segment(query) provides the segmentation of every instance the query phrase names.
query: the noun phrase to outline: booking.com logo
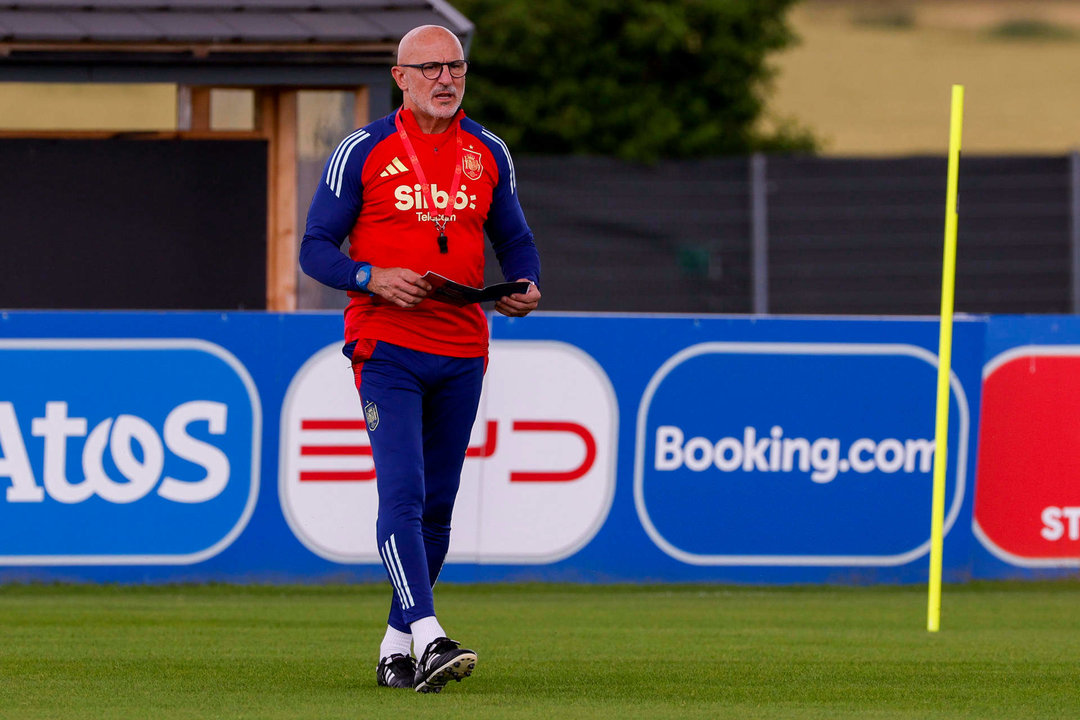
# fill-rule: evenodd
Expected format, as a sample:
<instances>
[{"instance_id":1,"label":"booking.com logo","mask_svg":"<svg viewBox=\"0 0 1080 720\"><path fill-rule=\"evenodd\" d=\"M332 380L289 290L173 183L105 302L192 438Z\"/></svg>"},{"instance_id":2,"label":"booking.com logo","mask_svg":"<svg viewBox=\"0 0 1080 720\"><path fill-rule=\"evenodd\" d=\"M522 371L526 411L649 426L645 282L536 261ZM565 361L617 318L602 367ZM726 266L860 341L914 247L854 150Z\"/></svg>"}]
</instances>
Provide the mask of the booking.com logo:
<instances>
[{"instance_id":1,"label":"booking.com logo","mask_svg":"<svg viewBox=\"0 0 1080 720\"><path fill-rule=\"evenodd\" d=\"M8 485L0 500L6 522L0 525L0 565L188 564L211 557L227 547L244 528L257 499L261 409L252 379L236 358L222 348L201 340L0 340L0 484Z\"/></svg>"},{"instance_id":2,"label":"booking.com logo","mask_svg":"<svg viewBox=\"0 0 1080 720\"><path fill-rule=\"evenodd\" d=\"M661 426L656 430L654 469L661 471L672 471L685 467L697 473L712 469L722 472L806 473L814 483L830 483L841 473L928 473L932 470L934 443L931 439L906 439L888 438L877 441L870 438L858 438L845 449L840 438L823 437L812 440L804 437L785 437L783 427L775 424L768 433L759 433L755 427L746 427L740 437L730 436L714 441L700 436L687 439L681 427Z\"/></svg>"},{"instance_id":3,"label":"booking.com logo","mask_svg":"<svg viewBox=\"0 0 1080 720\"><path fill-rule=\"evenodd\" d=\"M929 525L926 521L935 455L933 404L936 386L936 356L916 345L851 343L712 343L689 346L664 362L647 385L638 410L634 475L634 501L643 528L658 548L677 560L694 565L891 566L912 562L929 552ZM952 375L946 531L954 524L963 501L969 437L968 405L956 374Z\"/></svg>"}]
</instances>

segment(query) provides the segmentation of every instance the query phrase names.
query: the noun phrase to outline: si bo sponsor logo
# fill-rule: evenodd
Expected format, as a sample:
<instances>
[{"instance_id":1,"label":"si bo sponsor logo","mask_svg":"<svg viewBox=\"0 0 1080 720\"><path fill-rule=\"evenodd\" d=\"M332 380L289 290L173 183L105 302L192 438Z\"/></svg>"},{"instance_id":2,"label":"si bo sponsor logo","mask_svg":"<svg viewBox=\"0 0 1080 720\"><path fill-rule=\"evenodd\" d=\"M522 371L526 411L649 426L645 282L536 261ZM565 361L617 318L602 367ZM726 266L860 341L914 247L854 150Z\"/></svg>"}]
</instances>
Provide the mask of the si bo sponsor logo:
<instances>
[{"instance_id":1,"label":"si bo sponsor logo","mask_svg":"<svg viewBox=\"0 0 1080 720\"><path fill-rule=\"evenodd\" d=\"M421 184L417 183L412 185L400 185L396 187L394 194L396 202L395 207L402 211L418 210L423 211L432 210L425 199ZM453 210L461 210L466 208L475 209L476 194L468 194L467 186L463 184L455 194L453 205ZM437 184L432 184L430 189L432 201L438 210L446 210L450 204L450 193L440 189Z\"/></svg>"},{"instance_id":2,"label":"si bo sponsor logo","mask_svg":"<svg viewBox=\"0 0 1080 720\"><path fill-rule=\"evenodd\" d=\"M236 358L219 346L197 340L29 340L0 342L0 486L8 484L1 499L6 521L0 527L0 565L188 564L210 558L228 546L245 527L257 499L261 409L252 379Z\"/></svg>"}]
</instances>

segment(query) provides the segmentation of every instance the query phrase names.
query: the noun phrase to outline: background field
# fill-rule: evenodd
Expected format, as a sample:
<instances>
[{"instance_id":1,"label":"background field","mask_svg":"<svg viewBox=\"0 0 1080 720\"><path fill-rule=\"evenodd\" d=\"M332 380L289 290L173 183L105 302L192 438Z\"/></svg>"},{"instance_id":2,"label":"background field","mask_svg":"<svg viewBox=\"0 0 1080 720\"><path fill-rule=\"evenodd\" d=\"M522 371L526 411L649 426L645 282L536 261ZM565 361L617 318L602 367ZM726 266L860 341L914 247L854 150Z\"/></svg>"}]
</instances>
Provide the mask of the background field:
<instances>
[{"instance_id":1,"label":"background field","mask_svg":"<svg viewBox=\"0 0 1080 720\"><path fill-rule=\"evenodd\" d=\"M493 586L441 586L440 611L452 634L477 649L480 662L475 676L435 697L375 687L373 665L386 599L382 587L168 587L0 586L0 718L29 718L520 718L561 717L618 718L1027 718L1080 716L1080 695L1074 686L1080 673L1080 584L1049 584L976 584L945 589L942 633L925 632L925 588L797 588Z\"/></svg>"},{"instance_id":2,"label":"background field","mask_svg":"<svg viewBox=\"0 0 1080 720\"><path fill-rule=\"evenodd\" d=\"M965 85L964 151L975 153L1062 153L1080 146L1080 98L1074 90L1080 82L1080 4L1072 0L805 0L793 9L789 21L802 43L774 59L778 74L769 108L776 117L792 119L812 130L824 142L823 153L836 155L945 154L948 141L949 87L954 83Z\"/></svg>"},{"instance_id":3,"label":"background field","mask_svg":"<svg viewBox=\"0 0 1080 720\"><path fill-rule=\"evenodd\" d=\"M1075 0L801 0L788 17L801 43L771 60L777 74L768 104L769 122L791 122L809 128L821 141L824 155L864 155L945 154L948 138L949 87L955 82L967 86L964 150L971 153L1063 153L1080 147L1080 95L1073 91L1080 83L1080 3ZM172 85L84 85L0 84L0 130L75 130L84 129L170 130L176 128L176 93ZM252 128L251 100L242 90L215 90L213 126L218 129ZM305 93L300 142L311 143L321 122L341 114L340 98L328 93ZM302 152L323 159L324 148L310 153Z\"/></svg>"}]
</instances>

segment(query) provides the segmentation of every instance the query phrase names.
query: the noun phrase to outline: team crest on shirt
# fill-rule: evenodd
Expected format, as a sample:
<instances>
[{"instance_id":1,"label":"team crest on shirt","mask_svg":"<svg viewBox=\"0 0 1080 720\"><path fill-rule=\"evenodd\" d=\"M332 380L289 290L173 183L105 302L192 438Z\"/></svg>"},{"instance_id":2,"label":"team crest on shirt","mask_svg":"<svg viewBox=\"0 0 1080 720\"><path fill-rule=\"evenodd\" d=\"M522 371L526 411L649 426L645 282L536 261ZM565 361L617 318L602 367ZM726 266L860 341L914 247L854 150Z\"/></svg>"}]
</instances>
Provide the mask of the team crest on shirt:
<instances>
[{"instance_id":1,"label":"team crest on shirt","mask_svg":"<svg viewBox=\"0 0 1080 720\"><path fill-rule=\"evenodd\" d=\"M368 431L371 432L375 430L379 423L379 416L376 404L372 400L364 406L364 412Z\"/></svg>"},{"instance_id":2,"label":"team crest on shirt","mask_svg":"<svg viewBox=\"0 0 1080 720\"><path fill-rule=\"evenodd\" d=\"M463 148L462 170L467 178L474 181L479 180L483 172L482 159L481 153L473 150Z\"/></svg>"}]
</instances>

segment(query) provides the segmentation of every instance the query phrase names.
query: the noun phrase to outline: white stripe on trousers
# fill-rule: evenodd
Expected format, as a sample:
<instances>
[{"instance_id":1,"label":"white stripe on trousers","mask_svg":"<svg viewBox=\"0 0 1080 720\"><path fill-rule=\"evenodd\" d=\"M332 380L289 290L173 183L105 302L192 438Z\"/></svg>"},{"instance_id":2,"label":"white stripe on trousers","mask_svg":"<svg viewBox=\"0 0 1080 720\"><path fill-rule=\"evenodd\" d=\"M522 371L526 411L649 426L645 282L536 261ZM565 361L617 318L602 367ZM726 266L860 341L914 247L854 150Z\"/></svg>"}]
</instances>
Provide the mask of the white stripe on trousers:
<instances>
[{"instance_id":1,"label":"white stripe on trousers","mask_svg":"<svg viewBox=\"0 0 1080 720\"><path fill-rule=\"evenodd\" d=\"M414 603L405 573L397 551L395 537L393 533L384 544L381 550L382 558L397 592L403 611L413 607Z\"/></svg>"},{"instance_id":2,"label":"white stripe on trousers","mask_svg":"<svg viewBox=\"0 0 1080 720\"><path fill-rule=\"evenodd\" d=\"M411 607L415 605L409 586L409 583L400 560L396 546L396 538L394 534L391 534L390 539L392 553L400 572L408 603L408 607Z\"/></svg>"},{"instance_id":3,"label":"white stripe on trousers","mask_svg":"<svg viewBox=\"0 0 1080 720\"><path fill-rule=\"evenodd\" d=\"M396 568L391 561L389 557L389 543L387 542L380 548L380 552L384 565L387 570L403 611L405 608L405 600L400 581L398 577Z\"/></svg>"}]
</instances>

